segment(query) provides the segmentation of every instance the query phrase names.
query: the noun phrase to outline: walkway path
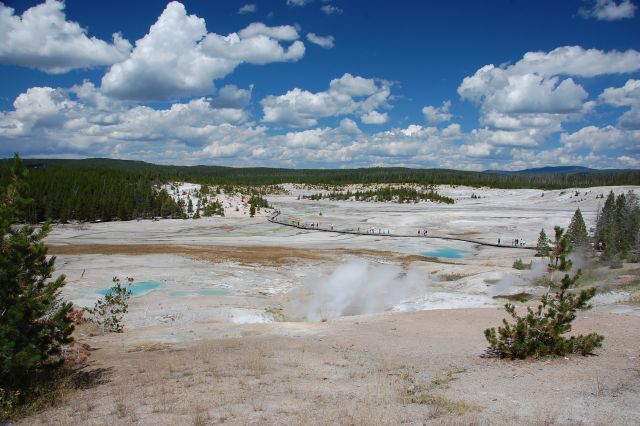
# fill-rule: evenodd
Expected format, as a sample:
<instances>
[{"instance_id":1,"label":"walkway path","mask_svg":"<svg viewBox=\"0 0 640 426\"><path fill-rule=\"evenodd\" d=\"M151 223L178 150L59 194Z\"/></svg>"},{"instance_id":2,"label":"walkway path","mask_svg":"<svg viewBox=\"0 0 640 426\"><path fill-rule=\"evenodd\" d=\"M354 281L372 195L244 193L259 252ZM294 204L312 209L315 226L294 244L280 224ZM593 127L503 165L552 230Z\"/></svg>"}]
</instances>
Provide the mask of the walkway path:
<instances>
[{"instance_id":1,"label":"walkway path","mask_svg":"<svg viewBox=\"0 0 640 426\"><path fill-rule=\"evenodd\" d=\"M538 248L534 246L517 246L497 244L478 240L446 236L406 234L386 233L372 233L354 230L343 230L331 228L313 227L302 225L285 220L278 219L280 212L276 210L276 213L268 218L270 222L305 230L312 231L328 232L344 234L381 237L402 238L440 239L466 242L486 246L502 248L535 250Z\"/></svg>"}]
</instances>

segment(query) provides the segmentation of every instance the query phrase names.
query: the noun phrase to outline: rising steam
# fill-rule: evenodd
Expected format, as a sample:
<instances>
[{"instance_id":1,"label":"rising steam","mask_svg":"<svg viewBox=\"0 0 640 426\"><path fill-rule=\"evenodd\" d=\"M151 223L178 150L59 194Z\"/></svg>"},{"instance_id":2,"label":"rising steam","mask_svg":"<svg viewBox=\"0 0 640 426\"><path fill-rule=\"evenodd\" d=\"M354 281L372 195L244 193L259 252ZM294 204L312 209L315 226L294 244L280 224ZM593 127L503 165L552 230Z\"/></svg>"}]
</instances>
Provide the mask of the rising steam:
<instances>
[{"instance_id":1,"label":"rising steam","mask_svg":"<svg viewBox=\"0 0 640 426\"><path fill-rule=\"evenodd\" d=\"M392 265L373 264L363 260L359 259L350 261L339 266L328 276L319 277L291 294L291 299L285 309L290 317L315 321L343 316L375 313L389 310L395 305L401 302L424 293L427 289L429 279L424 274L414 270L404 271L401 267Z\"/></svg>"}]
</instances>

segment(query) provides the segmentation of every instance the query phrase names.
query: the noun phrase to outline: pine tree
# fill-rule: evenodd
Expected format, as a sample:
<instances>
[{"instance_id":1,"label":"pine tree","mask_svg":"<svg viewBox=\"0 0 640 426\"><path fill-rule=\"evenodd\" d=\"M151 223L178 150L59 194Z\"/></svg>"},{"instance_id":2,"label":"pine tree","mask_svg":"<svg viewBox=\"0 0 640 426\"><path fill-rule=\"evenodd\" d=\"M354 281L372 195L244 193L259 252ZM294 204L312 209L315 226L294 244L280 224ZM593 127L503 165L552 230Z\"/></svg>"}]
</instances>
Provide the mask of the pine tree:
<instances>
[{"instance_id":1,"label":"pine tree","mask_svg":"<svg viewBox=\"0 0 640 426\"><path fill-rule=\"evenodd\" d=\"M31 201L23 195L29 190L24 180L27 174L22 168L20 157L16 154L6 182L1 182L0 193L0 222L2 237L0 245L0 399L16 396L15 392L29 389L37 376L36 372L61 365L61 346L72 341L73 324L69 317L73 304L62 301L60 292L65 283L63 274L53 281L49 280L54 270L55 257L47 259L47 249L43 242L51 227L47 223L38 231L27 225L20 227L13 226L24 213L24 209Z\"/></svg>"},{"instance_id":2,"label":"pine tree","mask_svg":"<svg viewBox=\"0 0 640 426\"><path fill-rule=\"evenodd\" d=\"M574 248L581 249L583 250L589 247L589 236L587 232L586 226L579 208L575 211L574 215L566 232L567 236L573 245Z\"/></svg>"},{"instance_id":3,"label":"pine tree","mask_svg":"<svg viewBox=\"0 0 640 426\"><path fill-rule=\"evenodd\" d=\"M640 201L634 191L630 190L627 194L626 213L625 212L626 220L625 235L628 239L629 251L628 260L632 262L636 262L640 261Z\"/></svg>"},{"instance_id":4,"label":"pine tree","mask_svg":"<svg viewBox=\"0 0 640 426\"><path fill-rule=\"evenodd\" d=\"M619 264L623 258L636 258L636 247L640 238L640 208L637 195L632 191L630 191L626 194L621 194L617 197L613 198L613 193L610 193L604 206L599 213L596 231L597 241L604 243L604 248L603 259Z\"/></svg>"},{"instance_id":5,"label":"pine tree","mask_svg":"<svg viewBox=\"0 0 640 426\"><path fill-rule=\"evenodd\" d=\"M250 217L254 217L256 212L256 208L254 204L251 204L250 207Z\"/></svg>"},{"instance_id":6,"label":"pine tree","mask_svg":"<svg viewBox=\"0 0 640 426\"><path fill-rule=\"evenodd\" d=\"M539 235L537 242L537 251L536 256L541 257L548 257L550 253L549 242L548 238L544 230L544 228L542 228Z\"/></svg>"},{"instance_id":7,"label":"pine tree","mask_svg":"<svg viewBox=\"0 0 640 426\"><path fill-rule=\"evenodd\" d=\"M580 270L572 277L568 274L564 275L555 294L545 294L536 310L528 306L526 315L521 316L517 314L515 306L507 302L505 309L515 322L511 324L504 318L502 327L485 329L485 337L489 344L488 353L501 358L522 359L530 356L541 357L574 353L586 355L602 345L604 336L594 333L567 338L562 335L571 331L571 324L575 320L577 311L591 309L589 302L596 294L596 288L581 289L577 294L571 291L581 274ZM555 242L551 256L552 261L549 265L551 270L570 271L572 264L567 258L571 251L571 244L567 235L561 227L555 226Z\"/></svg>"},{"instance_id":8,"label":"pine tree","mask_svg":"<svg viewBox=\"0 0 640 426\"><path fill-rule=\"evenodd\" d=\"M559 271L567 271L571 269L572 265L572 261L568 257L572 249L571 243L563 228L556 226L554 227L555 235L555 240L550 255L551 263L547 265L551 269Z\"/></svg>"},{"instance_id":9,"label":"pine tree","mask_svg":"<svg viewBox=\"0 0 640 426\"><path fill-rule=\"evenodd\" d=\"M615 194L611 190L608 196L603 207L599 213L597 218L595 236L596 244L604 243L607 237L606 235L608 228L611 224L614 218L616 201L615 200Z\"/></svg>"},{"instance_id":10,"label":"pine tree","mask_svg":"<svg viewBox=\"0 0 640 426\"><path fill-rule=\"evenodd\" d=\"M565 274L558 291L553 295L544 295L535 312L531 307L527 307L527 315L519 316L514 305L508 303L504 306L508 314L515 320L515 324L509 324L507 320L503 319L503 326L498 327L497 333L495 328L485 329L485 337L489 343L488 353L501 358L522 359L531 356L538 358L554 355L562 356L573 353L588 355L596 348L601 347L604 337L596 333L591 333L587 335L572 336L568 339L562 335L571 331L571 324L575 319L577 310L587 310L592 307L588 302L596 295L596 288L582 289L577 295L570 291L581 274L579 270L573 278Z\"/></svg>"}]
</instances>

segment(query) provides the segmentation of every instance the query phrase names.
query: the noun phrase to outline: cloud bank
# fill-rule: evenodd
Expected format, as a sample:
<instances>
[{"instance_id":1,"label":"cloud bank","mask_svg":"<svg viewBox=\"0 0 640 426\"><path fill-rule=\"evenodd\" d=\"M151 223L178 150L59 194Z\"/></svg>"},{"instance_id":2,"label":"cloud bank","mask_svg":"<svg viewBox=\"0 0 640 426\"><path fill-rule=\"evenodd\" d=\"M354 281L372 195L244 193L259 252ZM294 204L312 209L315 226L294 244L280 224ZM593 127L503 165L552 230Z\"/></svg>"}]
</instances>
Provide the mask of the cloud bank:
<instances>
[{"instance_id":1,"label":"cloud bank","mask_svg":"<svg viewBox=\"0 0 640 426\"><path fill-rule=\"evenodd\" d=\"M306 53L299 25L270 26L257 21L225 36L208 30L204 19L188 13L183 4L171 1L144 36L132 44L116 32L110 41L97 39L78 23L67 20L63 1L49 0L17 16L14 10L0 3L0 63L23 66L49 73L63 73L76 69L104 67L104 75L67 87L51 87L45 84L23 90L13 100L12 107L0 113L0 149L6 156L16 151L33 156L97 156L142 159L161 163L247 165L294 167L350 167L382 166L441 167L474 170L493 168L515 169L553 164L576 164L599 167L640 167L640 52L630 49L625 51L589 49L579 46L563 46L547 51L526 52L512 63L497 65L489 63L462 78L457 88L458 97L430 100L431 105L413 104L418 120L402 116L394 106L399 99L408 99L401 82L386 81L383 75L362 75L342 70L313 92L296 83L273 94L246 82L242 88L228 80L239 66L252 65L258 73L261 65L300 62ZM596 1L587 11L597 20L636 13L632 2ZM590 79L617 76L616 84L589 94ZM334 47L334 37L307 32L306 40L327 49ZM478 114L477 125L460 122L465 106ZM241 6L237 13L254 13L257 9L253 3ZM340 14L339 8L324 3L322 10L328 14ZM307 1L290 1L292 7L303 7ZM332 55L315 48L313 54ZM603 114L609 120L593 120Z\"/></svg>"},{"instance_id":2,"label":"cloud bank","mask_svg":"<svg viewBox=\"0 0 640 426\"><path fill-rule=\"evenodd\" d=\"M77 23L66 19L63 1L48 0L44 3L30 8L20 16L15 16L15 10L0 3L0 63L17 65L36 69L53 74L65 73L73 69L106 66L122 61L128 57L132 47L130 43L118 33L113 34L113 39L111 43L87 35L87 31Z\"/></svg>"}]
</instances>

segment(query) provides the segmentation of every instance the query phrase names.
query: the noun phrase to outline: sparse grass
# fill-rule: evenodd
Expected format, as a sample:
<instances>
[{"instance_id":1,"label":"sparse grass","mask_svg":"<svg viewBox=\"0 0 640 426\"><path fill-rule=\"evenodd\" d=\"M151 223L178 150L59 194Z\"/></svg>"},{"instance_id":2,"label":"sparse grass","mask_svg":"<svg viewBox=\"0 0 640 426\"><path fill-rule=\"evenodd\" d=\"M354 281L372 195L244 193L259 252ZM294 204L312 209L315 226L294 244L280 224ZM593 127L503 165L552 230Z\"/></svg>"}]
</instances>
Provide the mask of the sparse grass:
<instances>
[{"instance_id":1,"label":"sparse grass","mask_svg":"<svg viewBox=\"0 0 640 426\"><path fill-rule=\"evenodd\" d=\"M544 274L544 275L532 281L532 285L542 287L548 287L555 288L556 284L553 280L552 281L548 275L549 274Z\"/></svg>"},{"instance_id":2,"label":"sparse grass","mask_svg":"<svg viewBox=\"0 0 640 426\"><path fill-rule=\"evenodd\" d=\"M439 387L448 387L449 383L456 379L457 379L456 375L466 372L466 369L458 369L452 370L447 372L443 377L437 377L431 380L431 385Z\"/></svg>"},{"instance_id":3,"label":"sparse grass","mask_svg":"<svg viewBox=\"0 0 640 426\"><path fill-rule=\"evenodd\" d=\"M620 290L631 291L640 289L640 278L636 279L634 279L630 281L626 282L620 286Z\"/></svg>"},{"instance_id":4,"label":"sparse grass","mask_svg":"<svg viewBox=\"0 0 640 426\"><path fill-rule=\"evenodd\" d=\"M581 274L577 281L575 282L578 287L591 285L601 280L607 276L595 268L581 268Z\"/></svg>"},{"instance_id":5,"label":"sparse grass","mask_svg":"<svg viewBox=\"0 0 640 426\"><path fill-rule=\"evenodd\" d=\"M615 256L610 259L609 259L604 263L611 269L619 269L623 268L623 263L622 259L618 256Z\"/></svg>"},{"instance_id":6,"label":"sparse grass","mask_svg":"<svg viewBox=\"0 0 640 426\"><path fill-rule=\"evenodd\" d=\"M583 268L581 275L577 282L577 287L596 287L600 292L611 291L628 291L632 292L637 289L640 289L640 270L636 269L626 270L612 270L608 268L596 268L591 267L587 268Z\"/></svg>"},{"instance_id":7,"label":"sparse grass","mask_svg":"<svg viewBox=\"0 0 640 426\"><path fill-rule=\"evenodd\" d=\"M273 319L275 321L279 322L283 322L287 320L286 316L284 314L284 309L281 307L269 307L265 309L265 312L270 315Z\"/></svg>"},{"instance_id":8,"label":"sparse grass","mask_svg":"<svg viewBox=\"0 0 640 426\"><path fill-rule=\"evenodd\" d=\"M425 404L433 406L448 413L459 415L463 415L472 411L476 411L475 407L461 400L453 400L440 395L428 393L420 393L416 395L414 395L410 398L410 402L416 404Z\"/></svg>"},{"instance_id":9,"label":"sparse grass","mask_svg":"<svg viewBox=\"0 0 640 426\"><path fill-rule=\"evenodd\" d=\"M132 412L128 405L126 401L126 396L120 393L115 395L114 400L114 409L113 413L117 414L117 418L126 418L131 416Z\"/></svg>"},{"instance_id":10,"label":"sparse grass","mask_svg":"<svg viewBox=\"0 0 640 426\"><path fill-rule=\"evenodd\" d=\"M530 294L525 292L521 292L519 293L507 295L499 295L493 296L493 299L503 299L511 301L517 301L515 302L525 303L533 298L534 297Z\"/></svg>"},{"instance_id":11,"label":"sparse grass","mask_svg":"<svg viewBox=\"0 0 640 426\"><path fill-rule=\"evenodd\" d=\"M265 333L248 337L226 337L181 344L181 349L156 350L152 342L131 340L123 345L107 336L97 338L92 362L113 368L107 383L81 390L70 389L60 404L19 423L31 425L126 424L184 424L188 425L231 424L379 425L424 424L452 425L523 424L533 419L513 412L514 420L489 410L481 411L485 398L491 398L491 388L502 367L492 364L485 367L499 372L484 378L484 367L478 367L477 353L453 354L446 351L435 351L423 345L415 345L416 337L430 339L422 323L406 335L411 341L396 340L407 324L402 315L393 317L393 325L382 323L371 325L360 319L358 325L337 321L328 325L339 328L339 333L331 334L330 327L323 326L319 332L282 335ZM489 396L466 394L469 380L483 380ZM539 371L522 364L516 367L536 375ZM432 341L438 348L447 338L438 335ZM594 382L590 378L584 388L593 393ZM605 391L615 388L615 381L607 381ZM595 366L600 377L607 377L602 367ZM624 407L623 398L617 398L615 407ZM278 324L278 331L287 330L287 324ZM380 343L379 336L386 336L389 342ZM143 346L142 350L131 352L136 346ZM548 390L555 384L541 384ZM527 398L520 394L513 398ZM385 334L391 328L398 329Z\"/></svg>"},{"instance_id":12,"label":"sparse grass","mask_svg":"<svg viewBox=\"0 0 640 426\"><path fill-rule=\"evenodd\" d=\"M82 323L76 325L74 332L74 336L76 336L76 339L84 337L87 337L103 335L104 333L103 329L95 322L90 320L86 320L81 322Z\"/></svg>"},{"instance_id":13,"label":"sparse grass","mask_svg":"<svg viewBox=\"0 0 640 426\"><path fill-rule=\"evenodd\" d=\"M4 407L0 407L0 425L6 419L17 420L34 415L44 410L55 407L70 404L76 407L78 415L84 416L95 408L95 404L89 400L83 404L71 397L79 391L89 389L105 382L104 377L107 370L101 369L76 369L63 367L52 372L48 378L42 378L40 384L33 391L25 403L11 408L5 411Z\"/></svg>"},{"instance_id":14,"label":"sparse grass","mask_svg":"<svg viewBox=\"0 0 640 426\"><path fill-rule=\"evenodd\" d=\"M150 341L148 342L140 342L133 345L126 351L129 352L149 352L165 350L169 349L172 347L171 345L159 342Z\"/></svg>"},{"instance_id":15,"label":"sparse grass","mask_svg":"<svg viewBox=\"0 0 640 426\"><path fill-rule=\"evenodd\" d=\"M625 303L636 305L640 305L640 291L636 291L636 292L630 295L625 301Z\"/></svg>"},{"instance_id":16,"label":"sparse grass","mask_svg":"<svg viewBox=\"0 0 640 426\"><path fill-rule=\"evenodd\" d=\"M209 424L211 420L211 419L208 413L204 411L198 411L192 415L192 422L193 426L205 426Z\"/></svg>"},{"instance_id":17,"label":"sparse grass","mask_svg":"<svg viewBox=\"0 0 640 426\"><path fill-rule=\"evenodd\" d=\"M248 375L253 376L261 376L265 374L268 370L268 363L267 359L273 356L273 354L270 354L263 350L257 351L251 351L241 358L237 360L236 366L246 371Z\"/></svg>"},{"instance_id":18,"label":"sparse grass","mask_svg":"<svg viewBox=\"0 0 640 426\"><path fill-rule=\"evenodd\" d=\"M467 371L463 369L449 371L443 376L432 379L431 383L427 385L418 382L410 371L405 371L399 376L402 382L401 389L401 399L403 403L427 405L431 406L430 418L434 418L444 414L452 414L460 416L472 412L478 411L479 408L464 401L451 399L435 391L449 388L450 383L457 378L455 374L460 374Z\"/></svg>"},{"instance_id":19,"label":"sparse grass","mask_svg":"<svg viewBox=\"0 0 640 426\"><path fill-rule=\"evenodd\" d=\"M527 264L522 261L522 259L518 259L513 263L512 267L515 269L520 270L530 270L532 266L532 262L531 262Z\"/></svg>"},{"instance_id":20,"label":"sparse grass","mask_svg":"<svg viewBox=\"0 0 640 426\"><path fill-rule=\"evenodd\" d=\"M468 275L457 273L452 273L448 274L444 274L438 277L443 281L447 281L446 282L459 280L468 276Z\"/></svg>"},{"instance_id":21,"label":"sparse grass","mask_svg":"<svg viewBox=\"0 0 640 426\"><path fill-rule=\"evenodd\" d=\"M3 424L3 419L11 419L16 420L33 415L47 408L56 406L62 403L73 389L71 378L62 376L55 379L49 382L43 387L34 391L33 395L23 404L12 407L0 407L0 424Z\"/></svg>"}]
</instances>

